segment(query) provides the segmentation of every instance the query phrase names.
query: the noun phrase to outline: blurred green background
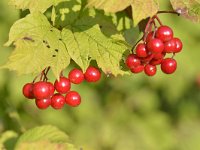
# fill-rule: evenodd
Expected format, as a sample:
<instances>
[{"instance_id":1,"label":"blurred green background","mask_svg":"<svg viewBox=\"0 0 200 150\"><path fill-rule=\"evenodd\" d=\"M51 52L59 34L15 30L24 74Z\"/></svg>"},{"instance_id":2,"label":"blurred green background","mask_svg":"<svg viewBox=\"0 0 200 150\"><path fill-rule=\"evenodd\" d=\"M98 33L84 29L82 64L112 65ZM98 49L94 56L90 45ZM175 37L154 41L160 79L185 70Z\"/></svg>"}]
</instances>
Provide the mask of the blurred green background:
<instances>
[{"instance_id":1,"label":"blurred green background","mask_svg":"<svg viewBox=\"0 0 200 150\"><path fill-rule=\"evenodd\" d=\"M200 149L200 58L200 24L195 24L181 17L169 14L159 15L164 24L171 26L174 30L176 36L181 38L184 44L183 52L176 56L178 63L178 69L174 75L165 75L159 71L155 77L148 77L143 74L114 78L104 76L99 84L91 84L85 83L79 86L74 86L73 89L80 92L82 99L82 104L77 108L65 107L64 109L57 111L50 108L44 111L38 110L33 101L27 100L23 97L21 89L26 82L30 82L34 77L30 75L28 76L19 76L14 72L10 72L7 70L0 70L0 133L11 130L21 133L28 129L41 125L49 124L54 125L67 133L75 145L84 149L82 150L196 150ZM19 19L20 13L12 8L7 6L7 0L0 0L0 64L5 63L13 48L2 47L8 38L9 29L15 20ZM171 9L168 1L160 0L160 10ZM53 81L54 77L49 77Z\"/></svg>"}]
</instances>

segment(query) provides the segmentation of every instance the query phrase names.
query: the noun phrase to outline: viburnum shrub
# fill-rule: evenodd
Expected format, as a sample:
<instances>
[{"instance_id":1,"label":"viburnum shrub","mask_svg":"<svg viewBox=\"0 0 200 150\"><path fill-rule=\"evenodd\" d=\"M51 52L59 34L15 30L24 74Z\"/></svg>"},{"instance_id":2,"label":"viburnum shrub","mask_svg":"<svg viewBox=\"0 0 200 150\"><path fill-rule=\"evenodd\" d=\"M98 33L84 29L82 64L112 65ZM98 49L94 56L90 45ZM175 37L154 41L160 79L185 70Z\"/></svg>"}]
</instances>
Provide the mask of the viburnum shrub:
<instances>
[{"instance_id":1,"label":"viburnum shrub","mask_svg":"<svg viewBox=\"0 0 200 150\"><path fill-rule=\"evenodd\" d=\"M170 24L163 24L159 17L160 14L166 13L170 13L185 17L194 21L199 21L199 12L194 7L196 3L192 1L188 5L182 0L178 4L176 0L170 1L174 10L166 11L159 11L159 4L157 0L132 1L128 0L52 0L45 1L26 0L13 0L8 3L22 10L28 9L29 11L24 18L20 19L14 23L10 30L9 39L5 46L14 46L14 51L10 56L7 63L1 67L16 71L20 74L35 74L36 76L31 83L26 83L23 88L23 95L29 99L35 99L36 106L40 109L45 109L50 106L56 109L61 109L66 104L75 107L81 103L81 97L78 92L71 88L72 83L78 86L84 82L90 83L99 81L102 76L102 72L108 75L116 76L134 73L135 74L143 72L149 76L153 76L157 73L158 65L164 74L171 74L175 72L177 68L177 63L175 59L175 55L181 52L183 45L181 39L177 37ZM133 27L137 27L143 34L139 41L135 45L132 37L127 32L132 30ZM71 63L76 63L77 67L72 69L67 76L62 73ZM51 83L48 79L48 73L50 68L55 77L55 82ZM91 61L96 62L96 65L92 66ZM97 10L102 8L104 11Z\"/></svg>"}]
</instances>

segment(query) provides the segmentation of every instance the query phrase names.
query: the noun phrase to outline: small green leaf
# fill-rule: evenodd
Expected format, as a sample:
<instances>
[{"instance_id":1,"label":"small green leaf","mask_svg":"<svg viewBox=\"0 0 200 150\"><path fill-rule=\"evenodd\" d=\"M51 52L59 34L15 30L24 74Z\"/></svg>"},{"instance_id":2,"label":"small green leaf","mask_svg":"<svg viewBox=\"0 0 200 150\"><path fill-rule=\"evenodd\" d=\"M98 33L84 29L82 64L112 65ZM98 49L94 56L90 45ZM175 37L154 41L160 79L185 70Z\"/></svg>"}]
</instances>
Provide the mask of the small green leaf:
<instances>
[{"instance_id":1,"label":"small green leaf","mask_svg":"<svg viewBox=\"0 0 200 150\"><path fill-rule=\"evenodd\" d=\"M190 20L194 22L200 22L200 0L170 0L172 5L174 9L175 10L181 14L181 15Z\"/></svg>"},{"instance_id":2,"label":"small green leaf","mask_svg":"<svg viewBox=\"0 0 200 150\"><path fill-rule=\"evenodd\" d=\"M142 20L152 16L156 14L159 8L157 0L142 0L144 1L138 0L133 0L131 4L133 15L134 24L135 26Z\"/></svg>"},{"instance_id":3,"label":"small green leaf","mask_svg":"<svg viewBox=\"0 0 200 150\"><path fill-rule=\"evenodd\" d=\"M126 8L130 5L132 0L88 0L88 2L87 6L90 7L94 7L98 9L102 9L106 11L107 12L111 12L113 13L124 10Z\"/></svg>"},{"instance_id":4,"label":"small green leaf","mask_svg":"<svg viewBox=\"0 0 200 150\"><path fill-rule=\"evenodd\" d=\"M14 6L18 9L23 9L21 10L28 9L31 11L29 12L45 12L48 8L52 6L56 6L59 3L64 1L66 0L41 0L43 1L39 0L9 0L9 4Z\"/></svg>"}]
</instances>

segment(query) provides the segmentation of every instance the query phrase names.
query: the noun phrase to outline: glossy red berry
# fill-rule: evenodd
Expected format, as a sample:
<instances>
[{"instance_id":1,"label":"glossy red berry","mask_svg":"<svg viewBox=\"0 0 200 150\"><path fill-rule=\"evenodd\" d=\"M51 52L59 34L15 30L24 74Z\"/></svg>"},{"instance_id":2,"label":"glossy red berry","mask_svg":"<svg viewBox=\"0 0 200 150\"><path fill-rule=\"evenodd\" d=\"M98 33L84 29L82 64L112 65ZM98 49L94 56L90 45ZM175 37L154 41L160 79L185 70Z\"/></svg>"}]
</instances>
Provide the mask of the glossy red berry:
<instances>
[{"instance_id":1,"label":"glossy red berry","mask_svg":"<svg viewBox=\"0 0 200 150\"><path fill-rule=\"evenodd\" d=\"M51 99L51 106L55 109L60 109L64 106L65 102L65 97L62 95L58 93L56 94L54 94Z\"/></svg>"},{"instance_id":2,"label":"glossy red berry","mask_svg":"<svg viewBox=\"0 0 200 150\"><path fill-rule=\"evenodd\" d=\"M65 94L70 90L71 86L70 80L68 78L64 77L60 77L59 81L57 80L55 81L54 86L57 92L59 92L61 94Z\"/></svg>"},{"instance_id":3,"label":"glossy red berry","mask_svg":"<svg viewBox=\"0 0 200 150\"><path fill-rule=\"evenodd\" d=\"M176 43L176 47L174 51L176 53L180 52L181 51L183 46L181 40L178 38L174 38L174 39Z\"/></svg>"},{"instance_id":4,"label":"glossy red berry","mask_svg":"<svg viewBox=\"0 0 200 150\"><path fill-rule=\"evenodd\" d=\"M50 96L54 95L55 90L54 86L51 82L47 82L47 83L49 86Z\"/></svg>"},{"instance_id":5,"label":"glossy red berry","mask_svg":"<svg viewBox=\"0 0 200 150\"><path fill-rule=\"evenodd\" d=\"M162 72L166 73L167 74L171 74L175 72L177 67L177 63L175 59L171 58L167 58L163 60L161 64L161 68Z\"/></svg>"},{"instance_id":6,"label":"glossy red berry","mask_svg":"<svg viewBox=\"0 0 200 150\"><path fill-rule=\"evenodd\" d=\"M37 99L35 100L36 106L40 109L44 109L48 108L51 104L51 99L49 98L45 99Z\"/></svg>"},{"instance_id":7,"label":"glossy red berry","mask_svg":"<svg viewBox=\"0 0 200 150\"><path fill-rule=\"evenodd\" d=\"M144 58L140 58L142 63L147 63L153 59L155 54L149 54L148 56Z\"/></svg>"},{"instance_id":8,"label":"glossy red berry","mask_svg":"<svg viewBox=\"0 0 200 150\"><path fill-rule=\"evenodd\" d=\"M136 54L138 57L142 57L143 58L148 56L148 52L145 44L143 43L141 43L137 45L136 48Z\"/></svg>"},{"instance_id":9,"label":"glossy red berry","mask_svg":"<svg viewBox=\"0 0 200 150\"><path fill-rule=\"evenodd\" d=\"M100 80L101 76L101 74L99 70L100 69L98 69L94 67L90 66L91 67L88 67L84 75L86 81L89 82L98 82L96 81Z\"/></svg>"},{"instance_id":10,"label":"glossy red berry","mask_svg":"<svg viewBox=\"0 0 200 150\"><path fill-rule=\"evenodd\" d=\"M33 89L34 84L32 83L28 83L23 86L23 90L21 91L23 91L23 95L27 98L29 99L33 99L34 98Z\"/></svg>"},{"instance_id":11,"label":"glossy red berry","mask_svg":"<svg viewBox=\"0 0 200 150\"><path fill-rule=\"evenodd\" d=\"M164 52L167 53L173 53L176 49L176 41L173 37L172 39L166 42L165 41L164 47L165 45Z\"/></svg>"},{"instance_id":12,"label":"glossy red berry","mask_svg":"<svg viewBox=\"0 0 200 150\"><path fill-rule=\"evenodd\" d=\"M161 64L161 63L163 59L152 59L149 64L155 66Z\"/></svg>"},{"instance_id":13,"label":"glossy red berry","mask_svg":"<svg viewBox=\"0 0 200 150\"><path fill-rule=\"evenodd\" d=\"M156 38L158 38L164 42L166 42L172 39L173 37L173 32L171 28L167 26L161 26L157 29L156 34Z\"/></svg>"},{"instance_id":14,"label":"glossy red berry","mask_svg":"<svg viewBox=\"0 0 200 150\"><path fill-rule=\"evenodd\" d=\"M84 80L84 75L82 71L78 69L74 69L70 71L68 77L71 82L75 84L79 84L83 82Z\"/></svg>"},{"instance_id":15,"label":"glossy red berry","mask_svg":"<svg viewBox=\"0 0 200 150\"><path fill-rule=\"evenodd\" d=\"M163 59L166 54L167 53L156 53L155 55L154 53L153 59L158 60L159 59Z\"/></svg>"},{"instance_id":16,"label":"glossy red berry","mask_svg":"<svg viewBox=\"0 0 200 150\"><path fill-rule=\"evenodd\" d=\"M146 75L150 76L154 76L156 74L157 70L156 66L148 64L147 64L144 69Z\"/></svg>"},{"instance_id":17,"label":"glossy red berry","mask_svg":"<svg viewBox=\"0 0 200 150\"><path fill-rule=\"evenodd\" d=\"M127 67L131 69L131 68L136 67L142 64L141 63L141 62L139 58L134 54L132 54L128 55L128 57L126 59L126 63Z\"/></svg>"},{"instance_id":18,"label":"glossy red berry","mask_svg":"<svg viewBox=\"0 0 200 150\"><path fill-rule=\"evenodd\" d=\"M65 99L66 103L71 106L74 107L78 106L81 102L81 98L78 92L74 91L71 91L67 93Z\"/></svg>"},{"instance_id":19,"label":"glossy red berry","mask_svg":"<svg viewBox=\"0 0 200 150\"><path fill-rule=\"evenodd\" d=\"M155 38L153 39L147 43L147 48L150 52L155 53L162 53L164 49L164 43L159 39Z\"/></svg>"},{"instance_id":20,"label":"glossy red berry","mask_svg":"<svg viewBox=\"0 0 200 150\"><path fill-rule=\"evenodd\" d=\"M143 65L139 65L139 66L132 68L131 67L131 72L134 73L139 73L143 71L144 70L144 66Z\"/></svg>"},{"instance_id":21,"label":"glossy red berry","mask_svg":"<svg viewBox=\"0 0 200 150\"><path fill-rule=\"evenodd\" d=\"M36 99L45 99L50 97L50 95L49 84L47 82L39 81L40 82L36 82L33 87L33 93Z\"/></svg>"}]
</instances>

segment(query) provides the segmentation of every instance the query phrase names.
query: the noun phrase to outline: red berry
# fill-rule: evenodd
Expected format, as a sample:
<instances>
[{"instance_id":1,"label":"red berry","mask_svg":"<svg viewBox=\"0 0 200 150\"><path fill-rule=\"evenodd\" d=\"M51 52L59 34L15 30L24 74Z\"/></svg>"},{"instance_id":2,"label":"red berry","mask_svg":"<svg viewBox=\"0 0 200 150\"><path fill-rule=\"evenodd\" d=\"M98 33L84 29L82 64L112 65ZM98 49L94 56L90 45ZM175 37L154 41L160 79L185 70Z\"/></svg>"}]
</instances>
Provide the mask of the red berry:
<instances>
[{"instance_id":1,"label":"red berry","mask_svg":"<svg viewBox=\"0 0 200 150\"><path fill-rule=\"evenodd\" d=\"M172 39L166 42L165 42L164 46L165 44L164 52L167 53L173 53L176 49L176 41L173 37Z\"/></svg>"},{"instance_id":2,"label":"red berry","mask_svg":"<svg viewBox=\"0 0 200 150\"><path fill-rule=\"evenodd\" d=\"M153 36L154 32L152 31L149 33L148 34L146 38L146 41L147 43L154 38Z\"/></svg>"},{"instance_id":3,"label":"red berry","mask_svg":"<svg viewBox=\"0 0 200 150\"><path fill-rule=\"evenodd\" d=\"M127 67L131 69L131 68L139 66L141 63L140 59L134 54L132 54L128 55L128 57L126 59L126 63Z\"/></svg>"},{"instance_id":4,"label":"red berry","mask_svg":"<svg viewBox=\"0 0 200 150\"><path fill-rule=\"evenodd\" d=\"M67 93L65 99L66 103L71 106L74 107L78 106L81 102L81 98L78 92L74 91L71 91Z\"/></svg>"},{"instance_id":5,"label":"red berry","mask_svg":"<svg viewBox=\"0 0 200 150\"><path fill-rule=\"evenodd\" d=\"M88 82L98 82L96 81L100 80L101 76L101 74L99 70L96 68L91 66L89 67L88 67L84 75L85 76L85 80Z\"/></svg>"},{"instance_id":6,"label":"red berry","mask_svg":"<svg viewBox=\"0 0 200 150\"><path fill-rule=\"evenodd\" d=\"M158 60L159 59L163 59L166 54L167 53L156 53L155 55L154 53L153 59Z\"/></svg>"},{"instance_id":7,"label":"red berry","mask_svg":"<svg viewBox=\"0 0 200 150\"><path fill-rule=\"evenodd\" d=\"M47 82L39 81L40 82L36 82L33 87L33 93L36 99L45 99L50 97L50 95L49 84Z\"/></svg>"},{"instance_id":8,"label":"red berry","mask_svg":"<svg viewBox=\"0 0 200 150\"><path fill-rule=\"evenodd\" d=\"M60 77L59 81L57 80L55 81L54 86L57 92L59 92L61 94L65 94L70 90L71 86L70 80L68 78L64 77Z\"/></svg>"},{"instance_id":9,"label":"red berry","mask_svg":"<svg viewBox=\"0 0 200 150\"><path fill-rule=\"evenodd\" d=\"M74 69L70 71L68 77L71 82L75 84L81 84L79 83L83 82L84 78L84 75L82 71L78 69Z\"/></svg>"},{"instance_id":10,"label":"red berry","mask_svg":"<svg viewBox=\"0 0 200 150\"><path fill-rule=\"evenodd\" d=\"M146 75L150 76L154 76L155 75L157 70L156 66L148 64L147 64L144 69Z\"/></svg>"},{"instance_id":11,"label":"red berry","mask_svg":"<svg viewBox=\"0 0 200 150\"><path fill-rule=\"evenodd\" d=\"M36 106L40 109L44 109L48 108L51 103L51 99L49 98L45 99L37 99L35 100Z\"/></svg>"},{"instance_id":12,"label":"red berry","mask_svg":"<svg viewBox=\"0 0 200 150\"><path fill-rule=\"evenodd\" d=\"M174 38L174 39L176 43L176 47L174 52L177 53L181 51L183 46L181 40L178 38Z\"/></svg>"},{"instance_id":13,"label":"red berry","mask_svg":"<svg viewBox=\"0 0 200 150\"><path fill-rule=\"evenodd\" d=\"M147 48L150 52L155 53L160 53L164 50L164 46L163 42L159 39L155 38L156 39L153 39L147 43Z\"/></svg>"},{"instance_id":14,"label":"red berry","mask_svg":"<svg viewBox=\"0 0 200 150\"><path fill-rule=\"evenodd\" d=\"M47 83L49 86L50 96L54 95L55 90L54 86L51 82L47 82Z\"/></svg>"},{"instance_id":15,"label":"red berry","mask_svg":"<svg viewBox=\"0 0 200 150\"><path fill-rule=\"evenodd\" d=\"M34 84L32 83L28 83L23 86L23 90L21 91L23 91L23 95L27 98L29 99L33 99L34 98L33 89Z\"/></svg>"},{"instance_id":16,"label":"red berry","mask_svg":"<svg viewBox=\"0 0 200 150\"><path fill-rule=\"evenodd\" d=\"M162 72L166 73L167 74L171 74L175 72L177 67L177 63L176 60L175 60L172 58L167 58L163 60L161 64L161 68Z\"/></svg>"},{"instance_id":17,"label":"red berry","mask_svg":"<svg viewBox=\"0 0 200 150\"><path fill-rule=\"evenodd\" d=\"M173 37L173 32L171 28L167 26L161 26L157 29L156 34L156 38L158 38L164 42L166 42L172 39Z\"/></svg>"},{"instance_id":18,"label":"red berry","mask_svg":"<svg viewBox=\"0 0 200 150\"><path fill-rule=\"evenodd\" d=\"M141 58L146 57L148 56L147 48L146 50L146 45L143 43L141 43L137 45L136 50L136 55L139 57L143 57Z\"/></svg>"},{"instance_id":19,"label":"red berry","mask_svg":"<svg viewBox=\"0 0 200 150\"><path fill-rule=\"evenodd\" d=\"M155 60L157 59L152 59L149 64L155 66L161 64L161 63L163 59L159 59Z\"/></svg>"},{"instance_id":20,"label":"red berry","mask_svg":"<svg viewBox=\"0 0 200 150\"><path fill-rule=\"evenodd\" d=\"M143 63L147 63L153 59L155 54L149 54L147 57L143 58L141 58L141 62Z\"/></svg>"},{"instance_id":21,"label":"red berry","mask_svg":"<svg viewBox=\"0 0 200 150\"><path fill-rule=\"evenodd\" d=\"M139 66L132 68L131 67L131 72L134 73L139 73L143 71L144 70L144 66L143 65L139 65Z\"/></svg>"},{"instance_id":22,"label":"red berry","mask_svg":"<svg viewBox=\"0 0 200 150\"><path fill-rule=\"evenodd\" d=\"M55 109L60 109L64 106L65 102L65 97L62 95L58 93L56 94L54 94L51 99L51 106Z\"/></svg>"}]
</instances>

